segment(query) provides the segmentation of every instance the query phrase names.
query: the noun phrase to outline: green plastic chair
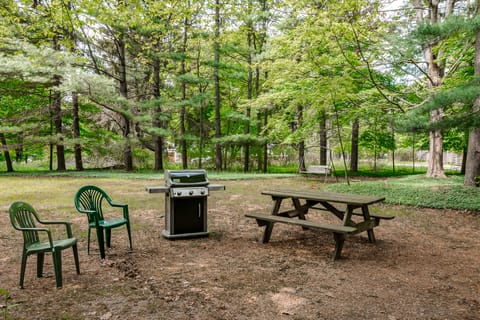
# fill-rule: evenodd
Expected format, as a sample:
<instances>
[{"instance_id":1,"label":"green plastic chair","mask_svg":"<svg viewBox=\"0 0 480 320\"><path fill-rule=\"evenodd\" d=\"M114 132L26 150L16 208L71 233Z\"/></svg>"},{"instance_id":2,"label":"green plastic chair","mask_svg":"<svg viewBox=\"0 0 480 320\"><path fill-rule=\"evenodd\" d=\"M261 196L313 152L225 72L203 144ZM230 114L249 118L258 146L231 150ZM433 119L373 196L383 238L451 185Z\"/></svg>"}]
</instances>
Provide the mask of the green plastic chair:
<instances>
[{"instance_id":1,"label":"green plastic chair","mask_svg":"<svg viewBox=\"0 0 480 320\"><path fill-rule=\"evenodd\" d=\"M71 226L69 222L59 221L42 221L32 206L24 202L14 202L9 209L10 220L13 227L17 230L22 231L24 241L22 253L22 257L20 279L20 288L24 289L24 278L27 260L28 255L37 254L37 277L42 277L43 271L44 254L50 252L52 253L57 289L62 287L62 264L61 251L72 246L77 274L80 274L77 244L77 239L72 236ZM68 238L59 240L53 240L50 229L45 227L37 227L36 222L40 225L65 225ZM45 232L48 238L48 242L41 242L40 233Z\"/></svg>"},{"instance_id":2,"label":"green plastic chair","mask_svg":"<svg viewBox=\"0 0 480 320\"><path fill-rule=\"evenodd\" d=\"M132 250L131 230L130 225L128 205L124 204L114 203L108 195L103 190L96 186L91 185L87 185L80 188L77 192L74 200L76 209L81 213L86 214L88 218L88 238L87 253L90 254L90 241L91 229L96 229L97 238L101 257L103 260L105 257L105 237L107 247L110 248L111 240L111 229L126 225L129 240L130 250ZM105 219L102 206L105 202L112 207L122 208L123 212L123 217L121 218Z\"/></svg>"}]
</instances>

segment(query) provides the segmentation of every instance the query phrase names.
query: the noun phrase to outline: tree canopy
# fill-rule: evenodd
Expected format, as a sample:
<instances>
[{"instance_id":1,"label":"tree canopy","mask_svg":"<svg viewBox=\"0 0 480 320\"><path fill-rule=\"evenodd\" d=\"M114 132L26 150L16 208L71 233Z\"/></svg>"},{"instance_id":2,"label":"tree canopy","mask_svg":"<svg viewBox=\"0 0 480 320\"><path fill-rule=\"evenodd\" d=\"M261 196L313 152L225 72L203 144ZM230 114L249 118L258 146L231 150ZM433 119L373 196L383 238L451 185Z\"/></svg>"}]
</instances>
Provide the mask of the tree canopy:
<instances>
[{"instance_id":1,"label":"tree canopy","mask_svg":"<svg viewBox=\"0 0 480 320\"><path fill-rule=\"evenodd\" d=\"M10 153L20 162L27 154L50 158L51 169L65 170L70 155L75 154L75 169L82 170L85 165L99 165L98 161L132 170L146 159L154 159L153 169L162 170L171 150L181 153L181 167L204 166L212 159L217 170L241 167L245 171L266 171L275 157L296 158L301 171L310 146L318 147L320 163L326 161L324 150L331 150L357 163L359 155L375 159L405 147L410 134L428 137L430 157L429 176L443 176L443 149L463 152L479 142L469 132L480 127L478 112L479 94L478 65L480 58L478 1L430 0L383 1L373 0L322 1L230 0L147 1L51 0L6 0L0 7L0 140L8 171L14 171ZM468 177L480 176L479 167L467 165Z\"/></svg>"}]
</instances>

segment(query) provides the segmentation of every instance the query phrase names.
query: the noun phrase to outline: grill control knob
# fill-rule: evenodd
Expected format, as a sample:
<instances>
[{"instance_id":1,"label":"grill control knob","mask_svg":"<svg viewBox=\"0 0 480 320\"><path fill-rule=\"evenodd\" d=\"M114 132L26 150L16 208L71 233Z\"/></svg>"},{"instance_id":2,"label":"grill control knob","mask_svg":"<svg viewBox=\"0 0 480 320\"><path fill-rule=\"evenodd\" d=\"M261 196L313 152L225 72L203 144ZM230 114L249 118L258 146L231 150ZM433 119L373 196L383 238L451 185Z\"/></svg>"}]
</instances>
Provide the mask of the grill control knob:
<instances>
[{"instance_id":1,"label":"grill control knob","mask_svg":"<svg viewBox=\"0 0 480 320\"><path fill-rule=\"evenodd\" d=\"M205 190L201 190L200 192L202 195L205 194Z\"/></svg>"},{"instance_id":2,"label":"grill control knob","mask_svg":"<svg viewBox=\"0 0 480 320\"><path fill-rule=\"evenodd\" d=\"M194 191L192 190L190 190L189 193L189 195L193 195Z\"/></svg>"},{"instance_id":3,"label":"grill control knob","mask_svg":"<svg viewBox=\"0 0 480 320\"><path fill-rule=\"evenodd\" d=\"M180 192L179 190L177 193L178 196L181 196L182 194L181 190Z\"/></svg>"}]
</instances>

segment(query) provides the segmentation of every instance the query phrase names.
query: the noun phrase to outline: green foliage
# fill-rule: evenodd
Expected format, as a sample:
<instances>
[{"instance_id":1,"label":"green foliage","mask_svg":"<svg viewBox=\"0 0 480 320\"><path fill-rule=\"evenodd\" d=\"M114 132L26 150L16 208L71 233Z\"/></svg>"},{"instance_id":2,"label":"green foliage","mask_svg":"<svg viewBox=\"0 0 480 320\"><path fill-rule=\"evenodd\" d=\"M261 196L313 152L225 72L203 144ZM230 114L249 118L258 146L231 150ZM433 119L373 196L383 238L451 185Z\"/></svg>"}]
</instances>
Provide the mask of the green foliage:
<instances>
[{"instance_id":1,"label":"green foliage","mask_svg":"<svg viewBox=\"0 0 480 320\"><path fill-rule=\"evenodd\" d=\"M259 145L265 142L265 138L244 134L235 134L233 135L225 136L221 138L215 139L213 139L213 142L218 142L222 144L223 145L235 145L254 144Z\"/></svg>"},{"instance_id":2,"label":"green foliage","mask_svg":"<svg viewBox=\"0 0 480 320\"><path fill-rule=\"evenodd\" d=\"M327 116L329 149L340 150L340 139L349 148L352 121L357 119L360 124L361 155L372 151L385 152L396 148L392 130L398 138L397 120L409 118L402 130L429 130L428 111L443 105L446 111L445 120L436 124L444 128L457 128L445 141L445 147L461 149L464 128L477 125L478 117L469 116L470 107L479 90L473 79L473 34L478 28L480 17L469 19L461 10L443 23L419 26L413 36L397 44L387 43L385 38L400 24L399 20L387 25L377 2L349 0L337 2L301 1L228 1L221 4L221 30L218 40L212 29L211 13L213 3L201 1L134 1L103 4L97 0L85 0L68 7L62 2L36 1L33 6L17 1L10 1L0 7L0 100L0 129L6 136L8 146L22 145L28 153L42 154L38 151L51 142L62 142L70 154L74 144L80 143L87 163L101 163L120 160L123 156L121 148L132 141L137 162L148 166L154 136L162 136L168 143L186 141L190 156L214 155L215 145L219 141L225 149L225 158L237 163L247 145L258 151L258 145L268 142L292 159L298 156L294 146L301 142L318 145L318 121ZM446 90L434 95L417 82L402 82L404 72L419 76L404 64L415 62L421 49L419 42L442 39L432 53L445 52L440 62L453 72L444 82ZM62 93L62 118L64 125L62 134L54 134L51 112L51 92ZM220 82L221 138L215 138L215 128L213 67L219 67ZM80 101L81 138L72 140L72 92L78 93ZM396 112L421 103L421 108L405 115ZM214 45L218 41L220 58L216 63ZM422 104L422 100L431 94L431 101ZM408 20L411 11L404 11L404 19ZM393 121L390 116L395 112L398 117Z\"/></svg>"},{"instance_id":3,"label":"green foliage","mask_svg":"<svg viewBox=\"0 0 480 320\"><path fill-rule=\"evenodd\" d=\"M395 204L442 209L451 209L475 211L480 211L478 200L480 196L480 188L463 187L463 176L452 176L447 179L439 179L427 178L416 175L397 179L374 181L354 182L349 185L345 184L334 184L327 187L329 191L346 192L369 195L384 196L387 204Z\"/></svg>"},{"instance_id":4,"label":"green foliage","mask_svg":"<svg viewBox=\"0 0 480 320\"><path fill-rule=\"evenodd\" d=\"M445 20L440 23L430 24L432 23L424 23L418 26L418 28L411 35L421 43L425 43L439 39L437 38L445 39L452 36L457 33L462 32L468 32L471 34L473 34L480 30L480 16L476 15L472 18L469 19L461 15L449 15Z\"/></svg>"},{"instance_id":5,"label":"green foliage","mask_svg":"<svg viewBox=\"0 0 480 320\"><path fill-rule=\"evenodd\" d=\"M480 115L471 112L471 107L474 101L480 95L480 86L477 80L461 84L449 89L442 90L435 94L431 99L421 106L412 110L407 115L400 115L398 120L399 129L404 130L421 130L426 131L432 128L439 128L446 129L457 128L466 130L472 127L478 127L480 124ZM434 110L442 107L448 115L441 120L434 123L430 123L429 116L430 111Z\"/></svg>"}]
</instances>

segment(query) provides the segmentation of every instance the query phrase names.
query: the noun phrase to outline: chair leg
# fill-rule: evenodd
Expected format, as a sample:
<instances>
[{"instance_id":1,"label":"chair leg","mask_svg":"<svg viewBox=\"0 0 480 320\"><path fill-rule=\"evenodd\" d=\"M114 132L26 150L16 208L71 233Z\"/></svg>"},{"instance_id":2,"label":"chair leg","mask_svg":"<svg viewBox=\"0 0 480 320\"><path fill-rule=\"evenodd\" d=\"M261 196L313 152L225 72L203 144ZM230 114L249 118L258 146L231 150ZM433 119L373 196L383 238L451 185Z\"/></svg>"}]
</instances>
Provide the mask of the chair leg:
<instances>
[{"instance_id":1,"label":"chair leg","mask_svg":"<svg viewBox=\"0 0 480 320\"><path fill-rule=\"evenodd\" d=\"M110 248L111 246L111 229L107 228L109 229L105 229L106 239L106 244L107 248Z\"/></svg>"},{"instance_id":2,"label":"chair leg","mask_svg":"<svg viewBox=\"0 0 480 320\"><path fill-rule=\"evenodd\" d=\"M130 250L133 250L132 244L131 233L130 224L128 221L126 225L127 227L128 236L129 240Z\"/></svg>"},{"instance_id":3,"label":"chair leg","mask_svg":"<svg viewBox=\"0 0 480 320\"><path fill-rule=\"evenodd\" d=\"M43 271L44 257L44 253L42 252L37 254L37 277L39 278L43 276Z\"/></svg>"},{"instance_id":4,"label":"chair leg","mask_svg":"<svg viewBox=\"0 0 480 320\"><path fill-rule=\"evenodd\" d=\"M105 253L104 238L104 231L102 227L96 229L97 233L97 238L100 252L101 258L102 259L106 258L105 257Z\"/></svg>"},{"instance_id":5,"label":"chair leg","mask_svg":"<svg viewBox=\"0 0 480 320\"><path fill-rule=\"evenodd\" d=\"M54 268L56 281L56 286L57 288L61 288L62 286L62 263L61 250L55 250L52 252Z\"/></svg>"},{"instance_id":6,"label":"chair leg","mask_svg":"<svg viewBox=\"0 0 480 320\"><path fill-rule=\"evenodd\" d=\"M72 247L74 258L76 269L77 274L80 274L79 260L78 255L78 250L77 245L73 245Z\"/></svg>"},{"instance_id":7,"label":"chair leg","mask_svg":"<svg viewBox=\"0 0 480 320\"><path fill-rule=\"evenodd\" d=\"M88 230L87 243L87 253L89 256L90 250L90 241L91 229L89 226Z\"/></svg>"},{"instance_id":8,"label":"chair leg","mask_svg":"<svg viewBox=\"0 0 480 320\"><path fill-rule=\"evenodd\" d=\"M20 279L19 286L22 290L24 287L24 279L25 271L26 267L27 257L28 256L26 252L23 252L22 257L21 266L20 275Z\"/></svg>"}]
</instances>

